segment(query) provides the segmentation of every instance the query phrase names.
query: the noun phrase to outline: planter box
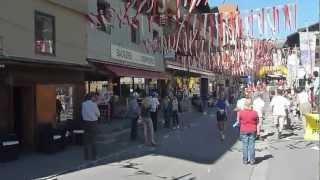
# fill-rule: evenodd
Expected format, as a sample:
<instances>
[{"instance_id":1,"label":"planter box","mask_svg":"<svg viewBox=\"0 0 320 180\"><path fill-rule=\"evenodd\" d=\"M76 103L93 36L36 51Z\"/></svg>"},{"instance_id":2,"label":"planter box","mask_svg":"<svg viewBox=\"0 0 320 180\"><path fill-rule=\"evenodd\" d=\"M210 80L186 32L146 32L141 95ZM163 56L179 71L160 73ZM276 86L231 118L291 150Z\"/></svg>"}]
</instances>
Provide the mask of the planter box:
<instances>
[{"instance_id":1,"label":"planter box","mask_svg":"<svg viewBox=\"0 0 320 180\"><path fill-rule=\"evenodd\" d=\"M17 160L19 155L19 151L20 143L15 135L11 134L13 135L8 135L0 137L0 162L5 162L15 160Z\"/></svg>"},{"instance_id":2,"label":"planter box","mask_svg":"<svg viewBox=\"0 0 320 180\"><path fill-rule=\"evenodd\" d=\"M65 138L64 137L64 133L65 131L58 130L49 125L45 125L40 128L39 139L39 151L45 153L49 153L49 154L58 152L62 150L65 146L65 141L64 143Z\"/></svg>"}]
</instances>

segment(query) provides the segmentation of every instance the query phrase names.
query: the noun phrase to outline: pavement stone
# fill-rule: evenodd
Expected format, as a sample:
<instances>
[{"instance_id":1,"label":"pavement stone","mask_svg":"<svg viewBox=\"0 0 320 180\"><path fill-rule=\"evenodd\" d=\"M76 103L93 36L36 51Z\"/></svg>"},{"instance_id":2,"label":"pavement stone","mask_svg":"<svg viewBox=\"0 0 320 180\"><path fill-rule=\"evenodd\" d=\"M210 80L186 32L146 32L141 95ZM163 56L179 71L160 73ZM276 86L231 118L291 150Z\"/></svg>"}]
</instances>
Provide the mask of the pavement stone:
<instances>
[{"instance_id":1,"label":"pavement stone","mask_svg":"<svg viewBox=\"0 0 320 180\"><path fill-rule=\"evenodd\" d=\"M276 139L273 133L274 129L271 121L265 121L264 126L268 136L264 141L256 141L256 150L257 164L253 166L242 164L241 142L239 140L239 134L238 130L232 127L232 122L229 121L227 125L227 139L223 142L220 141L216 127L215 115L214 110L210 110L207 115L195 112L182 114L181 117L185 122L185 127L177 130L162 129L157 135L158 147L149 147L138 143L141 142L129 142L125 138L115 145L113 153L109 151L110 145L99 144L100 154L99 161L87 162L75 162L61 167L62 171L57 171L57 167L45 173L38 173L38 177L44 177L43 179L55 178L61 180L86 179L97 180L101 179L124 180L154 180L158 179L173 180L205 180L209 179L230 180L238 179L245 180L298 180L302 179L311 180L316 180L319 176L319 142L304 142L302 129L299 129L299 122L297 122L294 130L286 130L287 137L280 140ZM58 156L54 158L61 158L60 163L66 162L64 158L69 155L77 160L82 157L81 152L73 153ZM9 165L5 168L0 167L1 171L10 171L24 168L25 164L21 162L20 166L13 166ZM7 175L8 179L18 179L19 174L14 175ZM49 163L38 157L36 163L41 160L45 163ZM40 168L33 165L29 170ZM50 165L56 166L60 164L54 163ZM29 163L33 161L27 161L25 163ZM36 177L21 179L31 179ZM47 158L52 160L51 156ZM45 177L51 174L53 176ZM125 132L122 136L126 136Z\"/></svg>"}]
</instances>

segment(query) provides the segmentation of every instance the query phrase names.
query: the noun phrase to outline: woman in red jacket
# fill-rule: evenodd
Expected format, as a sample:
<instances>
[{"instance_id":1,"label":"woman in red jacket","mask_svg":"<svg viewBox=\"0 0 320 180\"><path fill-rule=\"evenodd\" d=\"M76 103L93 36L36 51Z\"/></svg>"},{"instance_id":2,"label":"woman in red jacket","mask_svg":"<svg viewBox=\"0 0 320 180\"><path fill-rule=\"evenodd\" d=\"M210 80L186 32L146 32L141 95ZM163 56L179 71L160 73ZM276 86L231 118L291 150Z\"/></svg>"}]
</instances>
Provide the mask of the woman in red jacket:
<instances>
[{"instance_id":1,"label":"woman in red jacket","mask_svg":"<svg viewBox=\"0 0 320 180\"><path fill-rule=\"evenodd\" d=\"M239 111L240 134L240 137L243 144L243 161L244 165L249 163L253 165L255 162L255 143L257 128L258 120L258 116L257 112L252 110L252 103L250 99L246 99L244 109Z\"/></svg>"}]
</instances>

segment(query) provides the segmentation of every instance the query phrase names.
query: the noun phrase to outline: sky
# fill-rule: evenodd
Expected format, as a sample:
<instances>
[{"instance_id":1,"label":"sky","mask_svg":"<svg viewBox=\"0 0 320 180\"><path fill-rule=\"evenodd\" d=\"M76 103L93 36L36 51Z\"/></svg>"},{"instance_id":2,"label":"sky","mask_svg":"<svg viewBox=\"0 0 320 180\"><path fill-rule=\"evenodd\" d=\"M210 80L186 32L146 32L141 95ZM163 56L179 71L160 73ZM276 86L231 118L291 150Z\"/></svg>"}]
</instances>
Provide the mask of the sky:
<instances>
[{"instance_id":1,"label":"sky","mask_svg":"<svg viewBox=\"0 0 320 180\"><path fill-rule=\"evenodd\" d=\"M298 9L297 16L297 24L298 28L305 27L309 24L311 24L315 23L319 21L319 2L320 0L296 0ZM253 9L268 7L269 7L291 3L291 4L295 2L295 0L242 0L225 0L225 3L229 3L238 4L241 14L241 11L245 11ZM284 27L282 27L279 34L275 35L282 39L286 37L288 35L296 31L294 30L284 30ZM220 5L222 4L224 0L209 0L210 7L211 6L215 6Z\"/></svg>"}]
</instances>

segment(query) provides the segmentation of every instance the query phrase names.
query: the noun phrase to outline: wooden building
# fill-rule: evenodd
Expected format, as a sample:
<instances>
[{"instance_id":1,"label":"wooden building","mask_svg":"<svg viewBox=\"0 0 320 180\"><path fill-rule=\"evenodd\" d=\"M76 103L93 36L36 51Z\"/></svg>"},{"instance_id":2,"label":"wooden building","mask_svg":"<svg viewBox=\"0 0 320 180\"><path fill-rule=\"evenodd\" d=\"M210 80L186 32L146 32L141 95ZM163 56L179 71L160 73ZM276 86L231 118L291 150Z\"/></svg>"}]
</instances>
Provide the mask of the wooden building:
<instances>
[{"instance_id":1,"label":"wooden building","mask_svg":"<svg viewBox=\"0 0 320 180\"><path fill-rule=\"evenodd\" d=\"M29 150L34 150L37 144L38 128L42 123L50 123L54 125L57 123L56 100L59 87L69 86L72 91L70 101L72 105L72 118L79 118L80 103L85 92L84 82L86 72L90 69L86 60L87 55L86 26L87 22L83 14L87 13L87 0L72 0L67 2L56 0L26 0L22 1L14 0L2 0L0 8L0 119L0 134L16 133L24 149Z\"/></svg>"}]
</instances>

